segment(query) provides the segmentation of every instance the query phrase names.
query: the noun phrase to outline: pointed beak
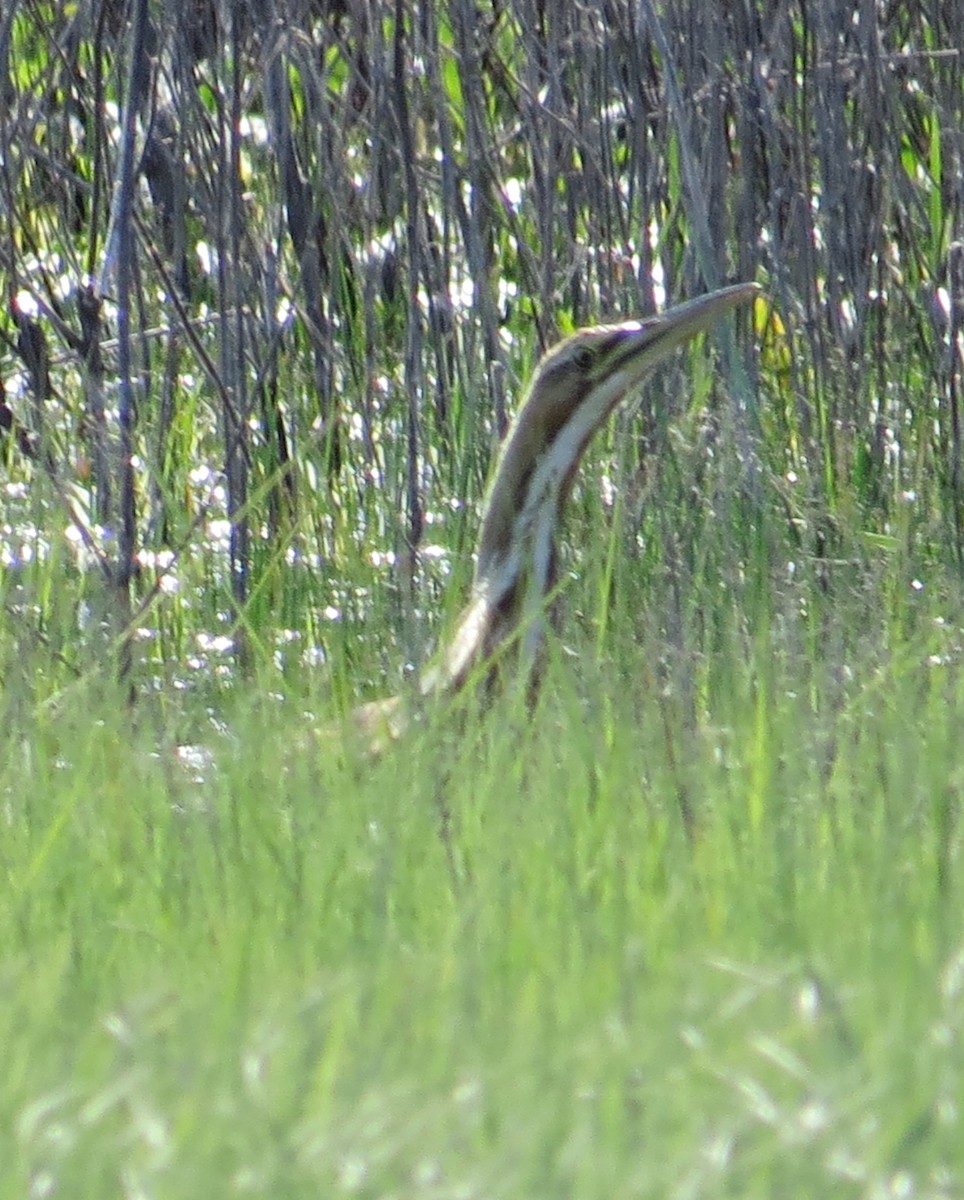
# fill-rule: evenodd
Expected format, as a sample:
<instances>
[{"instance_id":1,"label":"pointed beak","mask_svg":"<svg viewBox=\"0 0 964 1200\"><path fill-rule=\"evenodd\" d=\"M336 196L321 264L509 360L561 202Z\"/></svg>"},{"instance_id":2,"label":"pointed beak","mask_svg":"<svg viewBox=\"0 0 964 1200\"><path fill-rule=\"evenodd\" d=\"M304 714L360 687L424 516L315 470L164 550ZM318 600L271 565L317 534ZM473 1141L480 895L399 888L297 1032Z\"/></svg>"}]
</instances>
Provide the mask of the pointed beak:
<instances>
[{"instance_id":1,"label":"pointed beak","mask_svg":"<svg viewBox=\"0 0 964 1200\"><path fill-rule=\"evenodd\" d=\"M639 382L659 363L689 339L708 329L730 310L753 300L761 291L757 283L741 283L702 295L651 317L626 322L614 327L613 332L618 335L611 351L600 364L599 373L601 377L625 371L625 385L627 389Z\"/></svg>"}]
</instances>

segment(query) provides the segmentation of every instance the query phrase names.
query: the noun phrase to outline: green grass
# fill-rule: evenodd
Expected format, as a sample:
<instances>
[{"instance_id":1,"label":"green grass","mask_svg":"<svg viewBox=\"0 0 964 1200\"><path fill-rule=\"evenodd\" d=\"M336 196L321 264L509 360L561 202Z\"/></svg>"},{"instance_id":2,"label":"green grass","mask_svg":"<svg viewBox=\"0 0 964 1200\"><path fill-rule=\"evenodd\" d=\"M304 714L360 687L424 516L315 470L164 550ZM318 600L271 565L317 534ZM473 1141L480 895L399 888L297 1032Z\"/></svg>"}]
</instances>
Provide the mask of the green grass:
<instances>
[{"instance_id":1,"label":"green grass","mask_svg":"<svg viewBox=\"0 0 964 1200\"><path fill-rule=\"evenodd\" d=\"M554 653L538 714L527 726L508 700L463 732L431 719L382 763L366 764L330 743L312 747L306 695L270 699L271 683L223 695L216 725L196 706L194 736L213 756L190 771L159 747L148 703L133 734L111 704L78 691L54 714L19 715L4 744L0 1004L1 1195L568 1197L957 1195L964 1183L960 1113L964 1076L964 936L962 932L960 719L964 696L952 602L927 590L875 607L854 587L802 611L797 594L745 580L743 593L717 588L716 608L685 611L674 662L658 598L616 589L597 661L594 568L570 592L568 637L579 657Z\"/></svg>"},{"instance_id":2,"label":"green grass","mask_svg":"<svg viewBox=\"0 0 964 1200\"><path fill-rule=\"evenodd\" d=\"M695 20L657 4L674 64L631 13L604 46L593 6L494 5L460 50L467 5L398 5L406 23L316 20L306 55L292 5L277 5L291 113L265 91L263 56L224 51L173 75L185 22L154 21L177 138L192 337L171 305L167 219L139 188L135 350L138 549L179 551L167 587L136 623L133 712L116 688L118 603L69 527L84 519L113 561L119 512L96 528L121 483L93 472L95 360L76 307L78 280L105 280L103 391L113 438L118 364L108 228L117 213L116 116L131 111L128 39L83 17L91 5L14 5L3 130L6 293L32 292L52 380L32 379L11 306L0 327L6 412L52 452L57 477L6 437L0 547L0 1197L452 1199L953 1198L964 1195L964 899L961 872L964 708L959 369L940 310L955 274L948 246L961 223L954 136L961 126L953 5L897 6L858 27L844 5L784 6L753 21ZM650 268L675 300L692 292L704 218L722 239L724 273L767 285L740 337L752 385L696 345L594 444L572 500L571 540L583 549L537 713L527 722L508 698L484 719L427 717L397 751L375 764L317 730L354 701L392 690L463 593L502 373L511 400L553 327L638 311ZM228 571L222 470L245 393L251 591L237 616ZM427 518L421 539L464 548L424 562L411 594L385 562L405 545L411 477ZM274 104L272 141L290 121L311 233L303 247L278 167L286 153L255 133ZM243 105L242 179L225 178L214 116L233 112ZM343 421L343 469L330 472L319 416L331 401ZM688 121L652 118L674 68ZM398 145L414 146L418 209L396 179ZM295 503L281 495L280 423L297 483ZM760 62L760 30L767 35L765 105L742 64ZM251 658L246 678L228 648L240 630ZM312 357L321 343L332 385L320 387ZM226 367L241 313L244 361ZM826 62L847 67L839 87L823 87ZM144 558L138 600L161 570ZM411 123L396 103L403 68ZM600 475L619 485L602 505Z\"/></svg>"}]
</instances>

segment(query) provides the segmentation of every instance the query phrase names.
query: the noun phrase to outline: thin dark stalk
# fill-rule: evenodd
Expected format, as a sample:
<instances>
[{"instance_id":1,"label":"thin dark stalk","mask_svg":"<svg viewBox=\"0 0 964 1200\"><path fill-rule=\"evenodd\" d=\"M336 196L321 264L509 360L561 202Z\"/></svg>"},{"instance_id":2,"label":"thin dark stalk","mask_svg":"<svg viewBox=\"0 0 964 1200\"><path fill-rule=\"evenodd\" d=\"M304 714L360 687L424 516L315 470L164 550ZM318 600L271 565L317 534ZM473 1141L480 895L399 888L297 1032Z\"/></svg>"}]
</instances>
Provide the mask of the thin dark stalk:
<instances>
[{"instance_id":1,"label":"thin dark stalk","mask_svg":"<svg viewBox=\"0 0 964 1200\"><path fill-rule=\"evenodd\" d=\"M404 0L395 0L395 20L393 52L394 95L396 119L400 138L406 200L406 230L410 268L410 298L406 341L404 374L407 398L406 415L406 491L408 518L407 551L411 563L421 541L423 518L419 481L420 442L420 401L424 391L421 366L423 334L418 289L423 276L423 252L420 215L421 206L416 168L416 157L408 99L408 58L406 48L406 12Z\"/></svg>"},{"instance_id":2,"label":"thin dark stalk","mask_svg":"<svg viewBox=\"0 0 964 1200\"><path fill-rule=\"evenodd\" d=\"M119 483L118 550L114 581L117 626L122 629L129 627L131 611L130 585L135 570L136 530L133 458L133 437L135 414L131 336L132 277L136 247L134 235L133 203L136 174L136 121L149 89L148 60L145 44L147 29L147 0L134 0L126 106L124 112L118 187L115 210L119 394L118 398L119 442L116 457L117 478ZM118 666L119 678L128 679L131 665L131 642L126 638L121 642Z\"/></svg>"}]
</instances>

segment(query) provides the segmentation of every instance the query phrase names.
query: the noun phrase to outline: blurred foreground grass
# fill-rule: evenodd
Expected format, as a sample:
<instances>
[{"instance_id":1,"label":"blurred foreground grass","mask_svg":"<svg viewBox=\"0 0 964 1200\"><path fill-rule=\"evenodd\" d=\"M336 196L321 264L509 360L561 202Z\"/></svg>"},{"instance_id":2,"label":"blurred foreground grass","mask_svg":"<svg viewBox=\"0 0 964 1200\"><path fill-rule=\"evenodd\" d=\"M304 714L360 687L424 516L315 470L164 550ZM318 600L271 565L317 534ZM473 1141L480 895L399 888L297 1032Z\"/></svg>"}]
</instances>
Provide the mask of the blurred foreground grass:
<instances>
[{"instance_id":1,"label":"blurred foreground grass","mask_svg":"<svg viewBox=\"0 0 964 1200\"><path fill-rule=\"evenodd\" d=\"M795 598L751 586L689 616L714 631L712 652L674 665L654 614L626 589L612 600L598 657L592 570L571 592L573 656L557 648L538 713L528 726L507 701L459 730L435 714L379 764L306 747L305 699L232 692L215 726L198 706L198 740L209 752L190 767L161 749L145 715L134 734L109 705L23 720L4 745L0 1129L4 1129L0 1195L261 1196L954 1196L964 1185L960 1108L964 1077L964 898L961 879L961 633L948 592L928 587L868 610L864 593L803 611Z\"/></svg>"}]
</instances>

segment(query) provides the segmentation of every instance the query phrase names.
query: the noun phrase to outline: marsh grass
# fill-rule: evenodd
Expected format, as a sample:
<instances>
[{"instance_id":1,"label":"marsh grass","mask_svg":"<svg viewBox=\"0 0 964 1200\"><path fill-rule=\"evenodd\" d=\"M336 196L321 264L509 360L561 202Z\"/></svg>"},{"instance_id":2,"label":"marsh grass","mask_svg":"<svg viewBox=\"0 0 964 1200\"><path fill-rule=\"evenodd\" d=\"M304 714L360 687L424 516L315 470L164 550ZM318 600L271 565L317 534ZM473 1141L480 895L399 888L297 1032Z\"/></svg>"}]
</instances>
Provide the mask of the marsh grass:
<instances>
[{"instance_id":1,"label":"marsh grass","mask_svg":"<svg viewBox=\"0 0 964 1200\"><path fill-rule=\"evenodd\" d=\"M3 250L4 501L0 555L0 1196L565 1198L954 1197L964 1193L964 944L961 870L962 544L960 445L961 5L778 5L608 4L606 24L592 5L400 3L368 23L364 6L277 4L270 24L244 4L210 7L214 42L175 5L150 5L153 30L84 1L11 7L3 63ZM567 521L562 628L531 720L510 691L484 717L471 700L423 715L398 750L373 763L349 739L322 738L356 702L403 687L463 602L487 467L509 402L556 331L694 295L719 277L760 280L767 296L732 337L693 346L593 445ZM122 381L109 251L125 111L144 116L129 162L150 148L134 197L132 378ZM133 629L122 628L101 564L124 576L116 529L134 519ZM119 510L127 458L112 453L121 385L134 389L135 487ZM104 277L102 324L87 329L81 304L89 276ZM133 634L129 675L118 684L125 634Z\"/></svg>"},{"instance_id":2,"label":"marsh grass","mask_svg":"<svg viewBox=\"0 0 964 1200\"><path fill-rule=\"evenodd\" d=\"M216 721L198 704L196 739L209 753L190 768L172 759L145 718L134 729L106 699L31 719L4 747L3 1077L4 1193L195 1195L629 1196L955 1194L960 1178L961 1025L964 1020L959 735L962 685L952 592L878 576L806 610L770 560L773 539L753 536L759 559L741 564L742 588L711 586L714 541L734 536L707 526L702 559L711 564L670 644L659 605L676 587L664 575L634 589L626 579L598 606L603 545L571 587L566 641L554 643L543 700L527 722L509 694L484 720L467 710L460 725L430 711L404 744L380 762L299 751L310 697L234 688L222 695Z\"/></svg>"}]
</instances>

